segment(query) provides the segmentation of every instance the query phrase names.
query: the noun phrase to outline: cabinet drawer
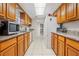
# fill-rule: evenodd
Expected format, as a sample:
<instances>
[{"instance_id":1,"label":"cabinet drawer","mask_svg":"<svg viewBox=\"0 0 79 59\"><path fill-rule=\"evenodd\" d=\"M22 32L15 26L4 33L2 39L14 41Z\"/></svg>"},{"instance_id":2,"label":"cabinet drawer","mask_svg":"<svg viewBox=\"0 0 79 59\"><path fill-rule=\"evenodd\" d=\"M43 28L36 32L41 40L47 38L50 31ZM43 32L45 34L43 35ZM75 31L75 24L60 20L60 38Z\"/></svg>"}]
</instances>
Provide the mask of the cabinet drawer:
<instances>
[{"instance_id":1,"label":"cabinet drawer","mask_svg":"<svg viewBox=\"0 0 79 59\"><path fill-rule=\"evenodd\" d=\"M0 44L1 51L5 49L15 43L16 43L16 38L12 38L12 39L2 42Z\"/></svg>"},{"instance_id":2,"label":"cabinet drawer","mask_svg":"<svg viewBox=\"0 0 79 59\"><path fill-rule=\"evenodd\" d=\"M79 50L79 42L76 41L68 38L66 40L66 44L67 44Z\"/></svg>"},{"instance_id":3,"label":"cabinet drawer","mask_svg":"<svg viewBox=\"0 0 79 59\"><path fill-rule=\"evenodd\" d=\"M62 36L58 36L58 40L60 40L64 42L65 40L66 39Z\"/></svg>"}]
</instances>

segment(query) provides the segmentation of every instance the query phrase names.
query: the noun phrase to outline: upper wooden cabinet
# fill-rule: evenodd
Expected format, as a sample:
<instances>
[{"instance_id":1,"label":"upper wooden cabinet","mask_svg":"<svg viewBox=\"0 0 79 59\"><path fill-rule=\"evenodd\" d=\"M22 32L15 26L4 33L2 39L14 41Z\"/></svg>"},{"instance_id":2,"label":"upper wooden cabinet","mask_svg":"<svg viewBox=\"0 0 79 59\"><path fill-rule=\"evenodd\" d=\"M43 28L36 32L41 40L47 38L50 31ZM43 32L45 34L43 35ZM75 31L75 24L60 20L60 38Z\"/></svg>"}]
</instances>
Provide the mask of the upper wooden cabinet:
<instances>
[{"instance_id":1,"label":"upper wooden cabinet","mask_svg":"<svg viewBox=\"0 0 79 59\"><path fill-rule=\"evenodd\" d=\"M0 3L0 18L4 18L6 21L8 19L10 21L15 21L16 17L16 3Z\"/></svg>"},{"instance_id":2,"label":"upper wooden cabinet","mask_svg":"<svg viewBox=\"0 0 79 59\"><path fill-rule=\"evenodd\" d=\"M67 6L67 18L68 20L72 20L77 17L77 12L76 3L68 3Z\"/></svg>"},{"instance_id":3,"label":"upper wooden cabinet","mask_svg":"<svg viewBox=\"0 0 79 59\"><path fill-rule=\"evenodd\" d=\"M61 22L61 18L60 14L61 16L60 11L60 7L58 11L57 9L57 23L60 24Z\"/></svg>"},{"instance_id":4,"label":"upper wooden cabinet","mask_svg":"<svg viewBox=\"0 0 79 59\"><path fill-rule=\"evenodd\" d=\"M21 24L25 24L25 13L21 12L20 11L20 16L21 22L20 20Z\"/></svg>"},{"instance_id":5,"label":"upper wooden cabinet","mask_svg":"<svg viewBox=\"0 0 79 59\"><path fill-rule=\"evenodd\" d=\"M0 18L5 18L6 14L6 4L4 3L0 3Z\"/></svg>"},{"instance_id":6,"label":"upper wooden cabinet","mask_svg":"<svg viewBox=\"0 0 79 59\"><path fill-rule=\"evenodd\" d=\"M25 24L28 25L28 17L25 13Z\"/></svg>"},{"instance_id":7,"label":"upper wooden cabinet","mask_svg":"<svg viewBox=\"0 0 79 59\"><path fill-rule=\"evenodd\" d=\"M79 18L79 4L77 3L64 3L60 5L59 8L55 11L53 15L57 18L57 22L58 24L67 22L75 20L78 20Z\"/></svg>"},{"instance_id":8,"label":"upper wooden cabinet","mask_svg":"<svg viewBox=\"0 0 79 59\"><path fill-rule=\"evenodd\" d=\"M57 19L57 23L59 24L65 22L66 20L66 4L64 4L66 3L62 4L59 8L54 14L54 15Z\"/></svg>"},{"instance_id":9,"label":"upper wooden cabinet","mask_svg":"<svg viewBox=\"0 0 79 59\"><path fill-rule=\"evenodd\" d=\"M32 20L31 22L31 19L26 13L22 12L21 14L20 12L21 24L24 24L28 26L30 23L31 25Z\"/></svg>"},{"instance_id":10,"label":"upper wooden cabinet","mask_svg":"<svg viewBox=\"0 0 79 59\"><path fill-rule=\"evenodd\" d=\"M62 23L66 21L66 4L62 4L60 8L61 8L61 14L60 12L61 16L60 15L61 18L61 23Z\"/></svg>"},{"instance_id":11,"label":"upper wooden cabinet","mask_svg":"<svg viewBox=\"0 0 79 59\"><path fill-rule=\"evenodd\" d=\"M15 21L16 17L16 3L7 3L6 7L7 5L7 15L6 15L9 20L11 21Z\"/></svg>"},{"instance_id":12,"label":"upper wooden cabinet","mask_svg":"<svg viewBox=\"0 0 79 59\"><path fill-rule=\"evenodd\" d=\"M28 22L28 26L30 23L30 17L28 15L28 21L27 19Z\"/></svg>"}]
</instances>

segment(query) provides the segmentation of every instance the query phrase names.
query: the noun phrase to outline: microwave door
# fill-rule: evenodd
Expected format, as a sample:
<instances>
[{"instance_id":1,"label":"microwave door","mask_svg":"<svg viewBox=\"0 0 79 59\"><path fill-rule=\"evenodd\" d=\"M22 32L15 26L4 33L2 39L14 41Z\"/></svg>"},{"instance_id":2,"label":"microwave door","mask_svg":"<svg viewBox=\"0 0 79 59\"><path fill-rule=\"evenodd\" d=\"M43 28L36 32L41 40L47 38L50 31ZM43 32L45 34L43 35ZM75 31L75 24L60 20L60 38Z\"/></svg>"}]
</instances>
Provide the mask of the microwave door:
<instances>
[{"instance_id":1,"label":"microwave door","mask_svg":"<svg viewBox=\"0 0 79 59\"><path fill-rule=\"evenodd\" d=\"M9 23L9 34L13 34L16 33L16 24L12 23Z\"/></svg>"}]
</instances>

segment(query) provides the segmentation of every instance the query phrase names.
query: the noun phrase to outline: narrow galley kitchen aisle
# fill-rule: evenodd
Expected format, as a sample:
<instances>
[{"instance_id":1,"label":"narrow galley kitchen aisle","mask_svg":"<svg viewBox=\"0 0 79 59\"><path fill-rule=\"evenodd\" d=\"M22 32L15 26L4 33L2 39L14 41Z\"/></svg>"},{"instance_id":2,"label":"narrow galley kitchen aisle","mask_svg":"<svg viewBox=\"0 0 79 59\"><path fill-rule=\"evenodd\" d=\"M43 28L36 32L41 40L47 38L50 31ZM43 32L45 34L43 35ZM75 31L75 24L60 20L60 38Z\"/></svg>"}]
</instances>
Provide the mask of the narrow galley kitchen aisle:
<instances>
[{"instance_id":1,"label":"narrow galley kitchen aisle","mask_svg":"<svg viewBox=\"0 0 79 59\"><path fill-rule=\"evenodd\" d=\"M33 28L35 29L32 31L33 37L32 37L32 42L26 53L25 56L55 56L54 52L53 51L51 48L47 48L47 45L45 44L47 42L44 40L43 36L45 36L43 35L43 31L41 30L41 23L43 23L44 21L42 21L43 19L38 19L37 17L36 19L38 19L38 20L36 20L32 22L33 23ZM40 20L42 20L40 21ZM38 22L39 21L39 22Z\"/></svg>"},{"instance_id":2,"label":"narrow galley kitchen aisle","mask_svg":"<svg viewBox=\"0 0 79 59\"><path fill-rule=\"evenodd\" d=\"M32 40L31 38L32 42L30 45L30 46L25 54L25 56L55 56L55 54L51 47L51 33L52 31L56 31L57 24L55 24L56 22L54 17L50 16L47 15L52 12L52 5L54 4L46 4L46 8L44 3L42 4L38 3L40 4L34 4L36 9L38 9L38 7L41 8L45 8L44 11L45 12L44 15L40 15L41 11L42 13L42 10L38 10L36 13L37 16L32 19L33 20L32 23L32 27L31 25L32 29L34 29L32 32ZM52 18L51 22L50 19L50 18ZM55 6L57 6L56 4ZM37 14L38 12L39 14ZM50 6L50 7L49 8L49 6ZM51 24L50 25L50 23L51 23Z\"/></svg>"},{"instance_id":3,"label":"narrow galley kitchen aisle","mask_svg":"<svg viewBox=\"0 0 79 59\"><path fill-rule=\"evenodd\" d=\"M47 49L47 47L45 45L43 40L39 38L36 39L38 40L34 40L27 51L25 55L26 56L55 56L54 51L53 53L52 49Z\"/></svg>"}]
</instances>

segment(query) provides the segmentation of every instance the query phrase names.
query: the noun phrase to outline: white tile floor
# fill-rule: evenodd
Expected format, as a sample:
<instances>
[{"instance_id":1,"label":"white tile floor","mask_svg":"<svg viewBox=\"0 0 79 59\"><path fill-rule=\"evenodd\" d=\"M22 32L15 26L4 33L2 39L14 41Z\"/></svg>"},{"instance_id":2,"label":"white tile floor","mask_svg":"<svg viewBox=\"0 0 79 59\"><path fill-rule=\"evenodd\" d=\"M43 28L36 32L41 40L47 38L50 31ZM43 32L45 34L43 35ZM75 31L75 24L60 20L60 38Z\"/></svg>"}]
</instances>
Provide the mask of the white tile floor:
<instances>
[{"instance_id":1,"label":"white tile floor","mask_svg":"<svg viewBox=\"0 0 79 59\"><path fill-rule=\"evenodd\" d=\"M35 39L31 44L29 48L25 54L25 56L55 56L54 51L53 53L52 49L47 49L45 45L43 40L41 39Z\"/></svg>"}]
</instances>

